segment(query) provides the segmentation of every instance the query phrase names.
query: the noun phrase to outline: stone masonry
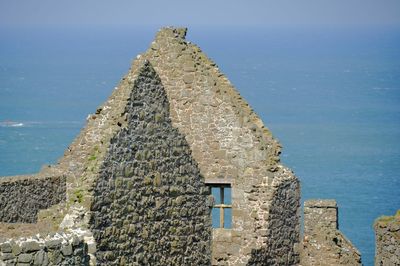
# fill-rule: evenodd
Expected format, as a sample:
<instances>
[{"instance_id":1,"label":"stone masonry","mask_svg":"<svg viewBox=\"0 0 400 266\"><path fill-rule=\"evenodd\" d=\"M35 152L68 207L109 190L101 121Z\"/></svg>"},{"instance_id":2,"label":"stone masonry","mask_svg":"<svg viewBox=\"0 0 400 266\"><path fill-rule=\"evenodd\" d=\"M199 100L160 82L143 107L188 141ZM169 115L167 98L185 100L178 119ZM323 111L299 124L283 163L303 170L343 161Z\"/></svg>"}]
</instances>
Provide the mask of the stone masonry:
<instances>
[{"instance_id":1,"label":"stone masonry","mask_svg":"<svg viewBox=\"0 0 400 266\"><path fill-rule=\"evenodd\" d=\"M212 61L196 46L185 41L186 29L176 29L168 28L159 32L149 50L143 54L133 63L134 67L142 65L143 60L148 60L159 75L170 100L172 122L185 136L191 148L193 157L199 165L200 171L207 183L228 182L232 188L232 206L233 220L231 229L213 229L212 265L242 265L265 258L275 262L282 259L288 264L294 264L298 262L296 247L299 239L299 184L291 171L279 164L280 146L262 122ZM292 221L290 230L274 232L274 226L284 221ZM284 212L287 202L295 202ZM274 245L285 248L281 249L265 248Z\"/></svg>"},{"instance_id":2,"label":"stone masonry","mask_svg":"<svg viewBox=\"0 0 400 266\"><path fill-rule=\"evenodd\" d=\"M361 265L361 256L359 252L352 244L338 229L338 208L335 200L309 200L304 203L304 236L301 257L301 265Z\"/></svg>"},{"instance_id":3,"label":"stone masonry","mask_svg":"<svg viewBox=\"0 0 400 266\"><path fill-rule=\"evenodd\" d=\"M65 152L57 164L44 169L36 176L47 177L43 179L33 177L9 178L0 184L0 213L4 223L0 225L0 245L5 247L1 254L3 262L12 265L19 263L37 263L36 257L55 265L297 265L300 261L300 184L293 172L280 163L280 144L220 70L196 45L186 41L186 28L162 28L147 51L137 56L129 70L104 104L88 116L86 125ZM329 235L337 247L326 254L338 252L352 265L359 261L359 254L334 226L318 227L312 210L319 207L328 220L333 219L329 207L305 206L314 227L326 229L311 229L308 222L306 233L316 239L319 231L325 239ZM231 203L228 207L232 214L229 228L212 228L211 208L216 206L216 199L210 195L210 186L223 186L231 189ZM34 237L38 243L34 250L19 255L9 251L11 246L20 246ZM45 243L54 236L61 236L65 240L54 250ZM311 245L304 248L312 258L302 258L303 265L313 265L314 252ZM28 204L17 202L20 195ZM21 206L20 212L13 204ZM75 241L74 235L83 240ZM13 198L7 201L7 195Z\"/></svg>"},{"instance_id":4,"label":"stone masonry","mask_svg":"<svg viewBox=\"0 0 400 266\"><path fill-rule=\"evenodd\" d=\"M37 221L38 212L42 209L46 209L65 200L66 194L65 176L15 176L17 177L5 178L0 178L0 222L23 222L32 223Z\"/></svg>"},{"instance_id":5,"label":"stone masonry","mask_svg":"<svg viewBox=\"0 0 400 266\"><path fill-rule=\"evenodd\" d=\"M164 85L171 104L171 121L185 136L191 148L194 159L198 162L201 174L205 177L207 183L229 182L232 188L232 209L233 216L232 229L214 229L212 250L213 258L212 263L216 265L243 265L261 257L276 260L286 258L288 264L295 264L298 260L295 248L299 238L299 203L299 189L298 182L292 172L279 164L280 146L262 122L212 61L196 46L185 41L186 29L164 29L158 33L149 50L140 56L134 64L142 64L141 60L149 60L160 77ZM296 225L286 232L282 230L272 238L274 222L292 220ZM277 211L284 209L287 201L275 200L280 194L279 190L295 189L285 194L298 204L291 205L288 212ZM287 247L282 249L265 248L268 241L273 242L267 244Z\"/></svg>"},{"instance_id":6,"label":"stone masonry","mask_svg":"<svg viewBox=\"0 0 400 266\"><path fill-rule=\"evenodd\" d=\"M400 265L400 210L393 216L382 216L376 220L374 225L376 241L375 262L375 266L390 266Z\"/></svg>"},{"instance_id":7,"label":"stone masonry","mask_svg":"<svg viewBox=\"0 0 400 266\"><path fill-rule=\"evenodd\" d=\"M44 237L46 238L36 236L25 238L20 238L15 241L13 240L5 241L0 244L0 266L7 265L66 265L89 265L89 257L87 251L87 244L85 243L83 238L76 235L66 234L55 234Z\"/></svg>"},{"instance_id":8,"label":"stone masonry","mask_svg":"<svg viewBox=\"0 0 400 266\"><path fill-rule=\"evenodd\" d=\"M129 264L152 265L210 265L210 256L211 226L210 213L207 203L209 193L195 161L191 156L191 151L184 137L171 123L169 116L169 103L160 79L149 62L145 62L132 88L130 99L126 109L128 125L120 130L111 140L111 144L101 167L100 176L96 181L92 211L91 228L97 243L98 251L96 255L100 264L113 265Z\"/></svg>"}]
</instances>

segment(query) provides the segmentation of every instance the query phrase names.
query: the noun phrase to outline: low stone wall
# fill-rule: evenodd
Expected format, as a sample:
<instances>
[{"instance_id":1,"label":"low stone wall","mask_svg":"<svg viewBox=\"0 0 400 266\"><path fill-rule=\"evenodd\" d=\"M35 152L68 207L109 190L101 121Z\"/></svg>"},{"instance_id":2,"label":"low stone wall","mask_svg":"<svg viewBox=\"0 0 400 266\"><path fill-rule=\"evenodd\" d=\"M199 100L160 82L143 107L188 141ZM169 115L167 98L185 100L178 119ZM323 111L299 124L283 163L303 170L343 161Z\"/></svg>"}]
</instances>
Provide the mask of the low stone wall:
<instances>
[{"instance_id":1,"label":"low stone wall","mask_svg":"<svg viewBox=\"0 0 400 266\"><path fill-rule=\"evenodd\" d=\"M32 175L34 176L31 176L0 177L0 222L17 223L15 222L33 223L37 221L37 215L39 210L48 208L65 200L66 194L66 178L62 176L45 177Z\"/></svg>"},{"instance_id":2,"label":"low stone wall","mask_svg":"<svg viewBox=\"0 0 400 266\"><path fill-rule=\"evenodd\" d=\"M395 216L383 216L377 219L374 225L376 241L375 262L375 266L386 265L400 265L400 210L398 210Z\"/></svg>"},{"instance_id":3,"label":"low stone wall","mask_svg":"<svg viewBox=\"0 0 400 266\"><path fill-rule=\"evenodd\" d=\"M338 208L335 200L309 200L304 203L304 236L301 254L301 265L305 266L308 265L361 265L361 257L360 253L353 245L338 229Z\"/></svg>"},{"instance_id":4,"label":"low stone wall","mask_svg":"<svg viewBox=\"0 0 400 266\"><path fill-rule=\"evenodd\" d=\"M51 236L43 237L35 237L14 239L0 240L0 266L7 265L85 265L89 265L90 258L88 254L88 248L82 237L80 237L74 234L58 233Z\"/></svg>"}]
</instances>

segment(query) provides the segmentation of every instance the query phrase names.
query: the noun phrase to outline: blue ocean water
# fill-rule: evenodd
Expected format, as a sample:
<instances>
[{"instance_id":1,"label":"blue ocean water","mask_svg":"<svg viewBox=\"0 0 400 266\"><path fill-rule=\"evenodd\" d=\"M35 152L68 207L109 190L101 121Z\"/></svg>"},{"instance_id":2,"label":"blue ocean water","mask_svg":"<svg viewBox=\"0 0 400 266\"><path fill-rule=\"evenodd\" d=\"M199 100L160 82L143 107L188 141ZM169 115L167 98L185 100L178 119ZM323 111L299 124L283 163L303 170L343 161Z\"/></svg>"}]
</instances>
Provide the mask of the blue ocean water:
<instances>
[{"instance_id":1,"label":"blue ocean water","mask_svg":"<svg viewBox=\"0 0 400 266\"><path fill-rule=\"evenodd\" d=\"M340 209L340 228L360 250L365 265L373 265L374 247L373 222L376 217L385 214L393 214L400 206L400 107L400 29L355 29L349 30L329 29L286 30L262 29L214 29L192 28L188 34L188 39L199 45L220 67L283 145L282 162L293 169L302 182L302 200L313 198L336 198ZM141 29L82 29L0 30L0 176L38 172L42 165L56 162L84 124L87 114L93 112L99 104L105 100L124 73L128 70L131 60L139 53L147 49L154 36L155 28Z\"/></svg>"}]
</instances>

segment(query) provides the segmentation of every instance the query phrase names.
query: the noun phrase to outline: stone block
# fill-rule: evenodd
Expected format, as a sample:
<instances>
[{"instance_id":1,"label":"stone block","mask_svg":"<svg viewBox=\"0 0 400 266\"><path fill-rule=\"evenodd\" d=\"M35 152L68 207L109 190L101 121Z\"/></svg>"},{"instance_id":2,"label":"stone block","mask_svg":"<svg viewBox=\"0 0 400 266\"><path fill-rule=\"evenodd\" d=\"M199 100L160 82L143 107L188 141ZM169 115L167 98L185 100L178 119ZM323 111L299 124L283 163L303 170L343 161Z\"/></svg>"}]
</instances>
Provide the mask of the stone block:
<instances>
[{"instance_id":1,"label":"stone block","mask_svg":"<svg viewBox=\"0 0 400 266\"><path fill-rule=\"evenodd\" d=\"M12 252L12 247L10 243L1 243L0 246L0 251L4 253L8 253Z\"/></svg>"},{"instance_id":2,"label":"stone block","mask_svg":"<svg viewBox=\"0 0 400 266\"><path fill-rule=\"evenodd\" d=\"M21 248L19 244L15 243L13 243L12 246L12 253L16 256L20 254L21 252Z\"/></svg>"},{"instance_id":3,"label":"stone block","mask_svg":"<svg viewBox=\"0 0 400 266\"><path fill-rule=\"evenodd\" d=\"M16 257L11 253L0 253L0 256L1 260L5 261L14 259Z\"/></svg>"},{"instance_id":4,"label":"stone block","mask_svg":"<svg viewBox=\"0 0 400 266\"><path fill-rule=\"evenodd\" d=\"M18 258L18 262L27 263L31 262L33 258L32 254L23 253L19 255Z\"/></svg>"},{"instance_id":5,"label":"stone block","mask_svg":"<svg viewBox=\"0 0 400 266\"><path fill-rule=\"evenodd\" d=\"M32 264L37 265L48 265L48 260L46 252L43 250L38 251L35 255L34 259L34 263Z\"/></svg>"},{"instance_id":6,"label":"stone block","mask_svg":"<svg viewBox=\"0 0 400 266\"><path fill-rule=\"evenodd\" d=\"M45 242L46 247L48 247L50 249L56 249L60 247L62 242L62 240L60 239L50 239Z\"/></svg>"},{"instance_id":7,"label":"stone block","mask_svg":"<svg viewBox=\"0 0 400 266\"><path fill-rule=\"evenodd\" d=\"M61 249L61 251L64 256L68 256L72 255L73 251L72 245L70 244L66 244L68 245L63 245Z\"/></svg>"},{"instance_id":8,"label":"stone block","mask_svg":"<svg viewBox=\"0 0 400 266\"><path fill-rule=\"evenodd\" d=\"M28 242L23 242L21 246L22 252L31 252L40 250L41 248L38 242L36 241L26 241Z\"/></svg>"},{"instance_id":9,"label":"stone block","mask_svg":"<svg viewBox=\"0 0 400 266\"><path fill-rule=\"evenodd\" d=\"M183 81L187 84L191 84L194 80L194 74L185 74L183 77Z\"/></svg>"}]
</instances>

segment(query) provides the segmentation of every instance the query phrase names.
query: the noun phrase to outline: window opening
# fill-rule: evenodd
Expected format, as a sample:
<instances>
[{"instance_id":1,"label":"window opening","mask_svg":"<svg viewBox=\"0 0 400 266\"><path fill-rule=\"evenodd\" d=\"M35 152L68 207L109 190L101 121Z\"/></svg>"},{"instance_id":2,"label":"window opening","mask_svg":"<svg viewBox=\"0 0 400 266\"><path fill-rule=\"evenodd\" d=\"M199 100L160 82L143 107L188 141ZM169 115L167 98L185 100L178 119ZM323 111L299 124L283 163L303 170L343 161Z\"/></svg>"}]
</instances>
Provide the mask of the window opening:
<instances>
[{"instance_id":1,"label":"window opening","mask_svg":"<svg viewBox=\"0 0 400 266\"><path fill-rule=\"evenodd\" d=\"M210 184L211 194L213 196L214 200L211 213L212 219L212 228L224 228L228 229L232 228L232 211L231 190L231 186L228 184Z\"/></svg>"}]
</instances>

